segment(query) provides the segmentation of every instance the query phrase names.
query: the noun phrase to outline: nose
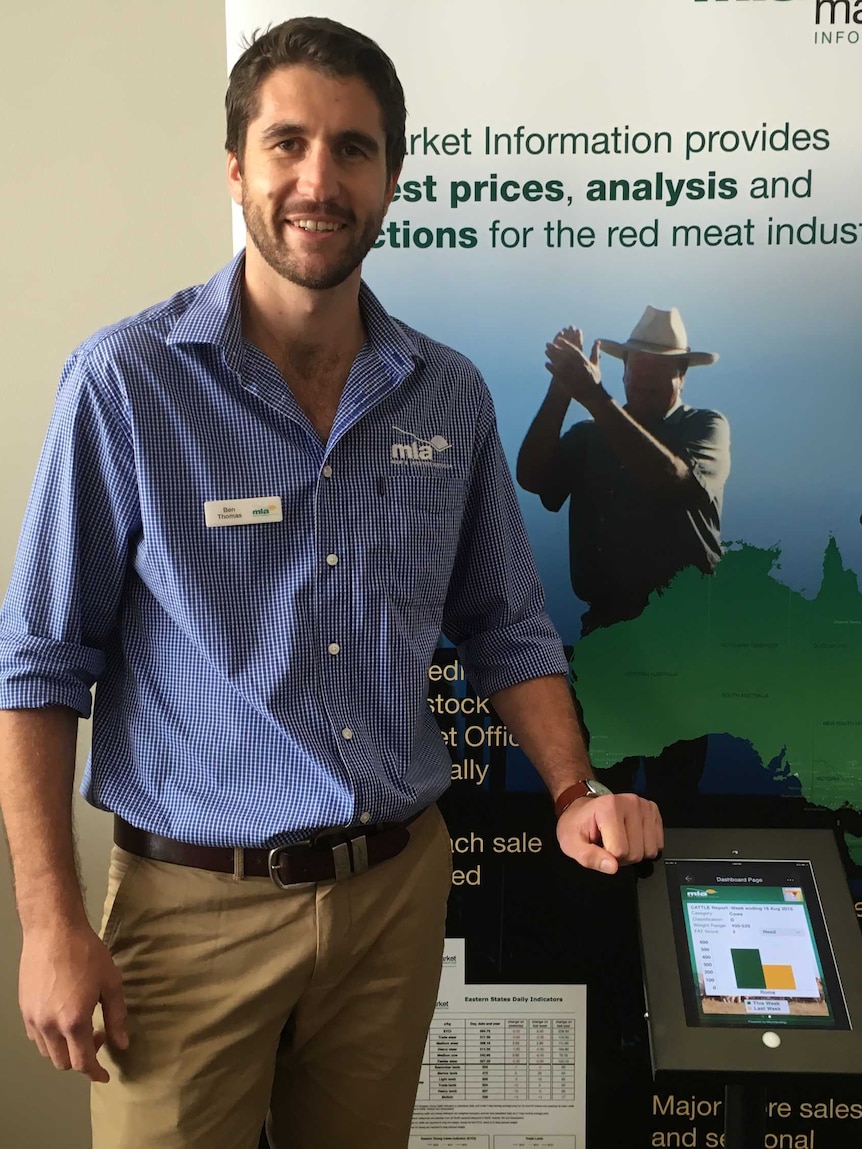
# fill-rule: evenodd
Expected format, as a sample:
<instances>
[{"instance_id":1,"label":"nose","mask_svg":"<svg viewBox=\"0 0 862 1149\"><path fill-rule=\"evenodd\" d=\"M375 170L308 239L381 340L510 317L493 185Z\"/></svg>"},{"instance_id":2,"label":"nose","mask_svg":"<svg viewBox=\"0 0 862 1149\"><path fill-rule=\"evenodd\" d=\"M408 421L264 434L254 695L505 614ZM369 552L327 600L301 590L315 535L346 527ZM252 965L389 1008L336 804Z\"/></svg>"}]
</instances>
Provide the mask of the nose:
<instances>
[{"instance_id":1,"label":"nose","mask_svg":"<svg viewBox=\"0 0 862 1149\"><path fill-rule=\"evenodd\" d=\"M296 170L297 190L299 195L318 202L336 199L340 188L340 179L336 162L329 148L324 143L313 143L305 152Z\"/></svg>"}]
</instances>

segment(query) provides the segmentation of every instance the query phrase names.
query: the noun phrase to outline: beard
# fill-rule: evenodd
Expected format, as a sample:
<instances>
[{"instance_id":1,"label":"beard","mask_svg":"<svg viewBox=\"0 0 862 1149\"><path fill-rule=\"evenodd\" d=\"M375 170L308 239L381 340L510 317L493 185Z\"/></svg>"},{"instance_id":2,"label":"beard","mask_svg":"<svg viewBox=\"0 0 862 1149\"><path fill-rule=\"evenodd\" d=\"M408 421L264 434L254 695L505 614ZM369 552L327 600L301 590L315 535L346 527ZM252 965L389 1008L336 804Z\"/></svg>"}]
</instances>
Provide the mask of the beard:
<instances>
[{"instance_id":1,"label":"beard","mask_svg":"<svg viewBox=\"0 0 862 1149\"><path fill-rule=\"evenodd\" d=\"M278 275L299 286L315 290L326 290L336 287L346 280L359 266L377 239L385 214L385 207L381 206L379 212L367 219L349 245L328 263L318 262L317 266L292 250L281 234L270 227L259 204L249 202L244 198L242 208L248 235L264 260ZM322 209L332 218L350 224L356 222L353 214L330 204L302 205L288 209L292 216L304 210L312 214Z\"/></svg>"}]
</instances>

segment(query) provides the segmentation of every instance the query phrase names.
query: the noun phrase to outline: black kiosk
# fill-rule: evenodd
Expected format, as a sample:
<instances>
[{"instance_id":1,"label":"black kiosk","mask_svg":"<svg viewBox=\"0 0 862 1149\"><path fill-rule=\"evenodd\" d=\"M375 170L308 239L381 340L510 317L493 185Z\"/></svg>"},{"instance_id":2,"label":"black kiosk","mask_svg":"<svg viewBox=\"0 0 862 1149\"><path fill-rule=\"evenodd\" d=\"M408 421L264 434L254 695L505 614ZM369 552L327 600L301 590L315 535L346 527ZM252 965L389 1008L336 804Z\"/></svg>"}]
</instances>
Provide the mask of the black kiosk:
<instances>
[{"instance_id":1,"label":"black kiosk","mask_svg":"<svg viewBox=\"0 0 862 1149\"><path fill-rule=\"evenodd\" d=\"M827 830L669 829L662 857L638 884L638 904L651 1057L654 1076L694 1074L725 1082L725 1145L730 1149L763 1149L766 1088L774 1080L813 1075L862 1075L862 940L833 833Z\"/></svg>"}]
</instances>

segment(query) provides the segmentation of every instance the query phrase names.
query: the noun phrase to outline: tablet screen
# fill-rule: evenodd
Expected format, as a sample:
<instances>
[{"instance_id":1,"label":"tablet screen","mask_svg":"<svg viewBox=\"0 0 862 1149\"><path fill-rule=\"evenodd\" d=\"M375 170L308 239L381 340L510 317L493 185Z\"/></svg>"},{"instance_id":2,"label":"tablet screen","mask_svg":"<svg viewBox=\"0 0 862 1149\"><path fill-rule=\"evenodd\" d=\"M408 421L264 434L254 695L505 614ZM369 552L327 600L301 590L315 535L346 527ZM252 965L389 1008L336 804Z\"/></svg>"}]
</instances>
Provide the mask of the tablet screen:
<instances>
[{"instance_id":1,"label":"tablet screen","mask_svg":"<svg viewBox=\"0 0 862 1149\"><path fill-rule=\"evenodd\" d=\"M811 866L807 861L751 861L665 859L674 935L688 1026L849 1029L848 1015Z\"/></svg>"}]
</instances>

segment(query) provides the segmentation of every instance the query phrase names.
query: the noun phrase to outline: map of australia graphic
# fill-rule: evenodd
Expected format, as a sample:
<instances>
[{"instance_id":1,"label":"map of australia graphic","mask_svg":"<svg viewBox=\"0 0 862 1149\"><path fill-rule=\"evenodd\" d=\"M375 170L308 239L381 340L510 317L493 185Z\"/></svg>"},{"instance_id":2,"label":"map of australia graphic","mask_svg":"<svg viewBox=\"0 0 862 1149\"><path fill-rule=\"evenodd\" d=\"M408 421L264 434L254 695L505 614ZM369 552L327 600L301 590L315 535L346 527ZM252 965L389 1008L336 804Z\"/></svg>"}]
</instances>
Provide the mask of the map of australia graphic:
<instances>
[{"instance_id":1,"label":"map of australia graphic","mask_svg":"<svg viewBox=\"0 0 862 1149\"><path fill-rule=\"evenodd\" d=\"M631 756L654 756L672 742L723 733L750 743L757 772L768 771L777 792L800 794L817 806L858 811L862 829L862 600L855 572L845 569L837 543L831 538L824 554L822 583L815 598L807 599L778 581L780 553L743 544L730 547L711 577L691 568L680 573L662 594L654 594L640 618L594 631L575 646L572 665L591 738L591 757L599 769ZM862 838L848 833L847 842L855 861L862 865ZM762 778L752 780L752 789L762 789Z\"/></svg>"}]
</instances>

